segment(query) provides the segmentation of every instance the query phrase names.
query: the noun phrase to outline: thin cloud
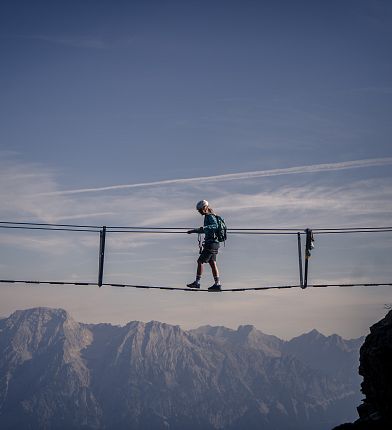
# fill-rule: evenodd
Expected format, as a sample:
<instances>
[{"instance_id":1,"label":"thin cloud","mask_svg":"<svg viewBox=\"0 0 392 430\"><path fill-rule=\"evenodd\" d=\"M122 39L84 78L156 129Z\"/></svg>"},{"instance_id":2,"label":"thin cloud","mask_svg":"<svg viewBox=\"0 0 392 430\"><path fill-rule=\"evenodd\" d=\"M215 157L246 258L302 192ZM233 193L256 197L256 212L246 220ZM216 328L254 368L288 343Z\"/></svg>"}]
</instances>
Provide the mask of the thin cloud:
<instances>
[{"instance_id":1,"label":"thin cloud","mask_svg":"<svg viewBox=\"0 0 392 430\"><path fill-rule=\"evenodd\" d=\"M115 212L103 212L89 213L88 212L81 214L67 215L57 216L56 221L56 222L61 221L70 220L81 219L85 219L93 217L97 217L110 216L115 215Z\"/></svg>"},{"instance_id":2,"label":"thin cloud","mask_svg":"<svg viewBox=\"0 0 392 430\"><path fill-rule=\"evenodd\" d=\"M52 192L40 194L41 195L60 195L89 193L127 189L169 185L192 184L206 183L226 181L234 181L276 176L285 175L290 175L325 172L358 168L376 167L392 165L392 157L387 157L383 158L379 158L320 164L300 166L285 168L245 172L229 174L189 178L174 179L150 182L117 185L102 187L77 189Z\"/></svg>"},{"instance_id":3,"label":"thin cloud","mask_svg":"<svg viewBox=\"0 0 392 430\"><path fill-rule=\"evenodd\" d=\"M195 198L195 189L182 190L179 194L169 187L136 188L134 192L126 196L114 193L102 199L98 193L85 194L57 195L59 186L53 171L44 166L26 163L15 163L11 165L0 163L2 168L0 174L2 207L0 212L2 220L55 222L80 219L89 224L94 216L96 225L129 225L148 226L174 224L187 228L200 221L192 209ZM299 184L295 184L290 177L290 183L269 189L264 188L245 193L229 186L236 181L220 182L209 181L203 188L203 195L207 194L214 207L223 215L230 219L230 226L244 226L270 225L273 219L274 226L301 225L308 224L311 217L313 227L316 219L318 224L335 225L351 225L360 222L369 222L373 225L386 223L392 207L391 184L389 179L372 179L334 184ZM380 160L386 163L392 158ZM317 166L307 166L315 170ZM216 184L222 184L217 189ZM28 177L21 177L22 173Z\"/></svg>"},{"instance_id":4,"label":"thin cloud","mask_svg":"<svg viewBox=\"0 0 392 430\"><path fill-rule=\"evenodd\" d=\"M37 41L58 45L61 45L69 47L85 49L93 49L98 50L107 49L130 45L134 42L134 38L130 36L126 38L110 41L99 37L85 36L70 37L64 36L31 35L2 35L1 39L13 39Z\"/></svg>"},{"instance_id":5,"label":"thin cloud","mask_svg":"<svg viewBox=\"0 0 392 430\"><path fill-rule=\"evenodd\" d=\"M104 49L107 47L106 43L102 40L97 38L87 37L72 38L70 37L51 37L38 35L29 37L31 39L38 40L55 44L79 48L96 49Z\"/></svg>"},{"instance_id":6,"label":"thin cloud","mask_svg":"<svg viewBox=\"0 0 392 430\"><path fill-rule=\"evenodd\" d=\"M359 88L354 88L348 91L348 92L357 93L370 93L385 94L387 95L392 94L392 87L363 87Z\"/></svg>"}]
</instances>

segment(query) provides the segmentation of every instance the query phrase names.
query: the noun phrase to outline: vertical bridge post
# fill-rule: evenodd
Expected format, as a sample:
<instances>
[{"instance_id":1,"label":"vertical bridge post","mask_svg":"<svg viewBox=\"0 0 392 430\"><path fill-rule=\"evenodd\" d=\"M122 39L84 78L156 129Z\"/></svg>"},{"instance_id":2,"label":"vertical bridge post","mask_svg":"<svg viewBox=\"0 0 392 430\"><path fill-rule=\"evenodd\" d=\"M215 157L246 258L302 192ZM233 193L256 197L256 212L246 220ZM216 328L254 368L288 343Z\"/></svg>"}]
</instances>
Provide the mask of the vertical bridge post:
<instances>
[{"instance_id":1,"label":"vertical bridge post","mask_svg":"<svg viewBox=\"0 0 392 430\"><path fill-rule=\"evenodd\" d=\"M302 254L301 235L301 233L299 232L297 233L298 243L298 250L299 266L300 284L300 285L302 289L304 284L303 281L303 271Z\"/></svg>"},{"instance_id":2,"label":"vertical bridge post","mask_svg":"<svg viewBox=\"0 0 392 430\"><path fill-rule=\"evenodd\" d=\"M100 239L99 260L99 265L98 282L98 286L101 287L103 282L103 278L104 260L105 249L106 235L106 226L103 226L101 230L100 231Z\"/></svg>"},{"instance_id":3,"label":"vertical bridge post","mask_svg":"<svg viewBox=\"0 0 392 430\"><path fill-rule=\"evenodd\" d=\"M303 288L307 288L308 280L309 260L309 259L311 255L312 243L313 234L311 229L306 229L305 231L306 235L305 254L305 274L304 283L302 287Z\"/></svg>"}]
</instances>

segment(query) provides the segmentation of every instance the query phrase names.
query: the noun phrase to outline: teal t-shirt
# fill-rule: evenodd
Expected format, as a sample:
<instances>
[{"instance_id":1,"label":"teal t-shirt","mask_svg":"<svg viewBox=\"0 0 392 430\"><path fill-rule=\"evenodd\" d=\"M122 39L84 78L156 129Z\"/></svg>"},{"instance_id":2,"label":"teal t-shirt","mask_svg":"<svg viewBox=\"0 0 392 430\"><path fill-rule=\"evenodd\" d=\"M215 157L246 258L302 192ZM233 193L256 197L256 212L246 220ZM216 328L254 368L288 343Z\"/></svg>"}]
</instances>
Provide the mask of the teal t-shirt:
<instances>
[{"instance_id":1,"label":"teal t-shirt","mask_svg":"<svg viewBox=\"0 0 392 430\"><path fill-rule=\"evenodd\" d=\"M204 224L203 231L205 235L205 243L219 243L219 242L216 237L215 232L218 228L218 224L215 216L211 214L207 214L204 218Z\"/></svg>"}]
</instances>

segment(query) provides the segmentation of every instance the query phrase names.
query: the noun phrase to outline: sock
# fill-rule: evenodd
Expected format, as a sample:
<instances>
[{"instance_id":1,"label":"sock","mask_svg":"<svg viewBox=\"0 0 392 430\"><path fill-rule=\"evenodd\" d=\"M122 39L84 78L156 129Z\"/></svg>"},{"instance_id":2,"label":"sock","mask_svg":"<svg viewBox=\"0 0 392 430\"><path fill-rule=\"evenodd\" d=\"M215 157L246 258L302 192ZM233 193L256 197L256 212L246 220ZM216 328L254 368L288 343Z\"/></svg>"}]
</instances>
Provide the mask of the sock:
<instances>
[{"instance_id":1,"label":"sock","mask_svg":"<svg viewBox=\"0 0 392 430\"><path fill-rule=\"evenodd\" d=\"M201 276L197 275L196 276L196 283L200 284Z\"/></svg>"},{"instance_id":2,"label":"sock","mask_svg":"<svg viewBox=\"0 0 392 430\"><path fill-rule=\"evenodd\" d=\"M215 277L214 278L215 284L218 285L219 285L219 280L220 282L219 276Z\"/></svg>"}]
</instances>

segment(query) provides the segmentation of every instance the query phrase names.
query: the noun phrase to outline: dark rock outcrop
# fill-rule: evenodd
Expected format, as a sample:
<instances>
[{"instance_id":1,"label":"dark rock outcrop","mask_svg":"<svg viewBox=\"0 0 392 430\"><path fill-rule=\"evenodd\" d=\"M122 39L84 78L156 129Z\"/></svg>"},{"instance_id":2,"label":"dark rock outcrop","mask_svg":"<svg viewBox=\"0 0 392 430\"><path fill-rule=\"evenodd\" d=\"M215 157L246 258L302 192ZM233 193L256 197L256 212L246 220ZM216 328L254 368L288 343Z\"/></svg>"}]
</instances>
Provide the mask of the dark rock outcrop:
<instances>
[{"instance_id":1,"label":"dark rock outcrop","mask_svg":"<svg viewBox=\"0 0 392 430\"><path fill-rule=\"evenodd\" d=\"M360 350L360 361L359 374L364 377L360 388L365 396L362 404L358 408L359 419L353 423L344 424L335 428L334 430L343 430L347 429L360 430L384 430L392 428L392 310L383 319L370 328L370 332Z\"/></svg>"}]
</instances>

